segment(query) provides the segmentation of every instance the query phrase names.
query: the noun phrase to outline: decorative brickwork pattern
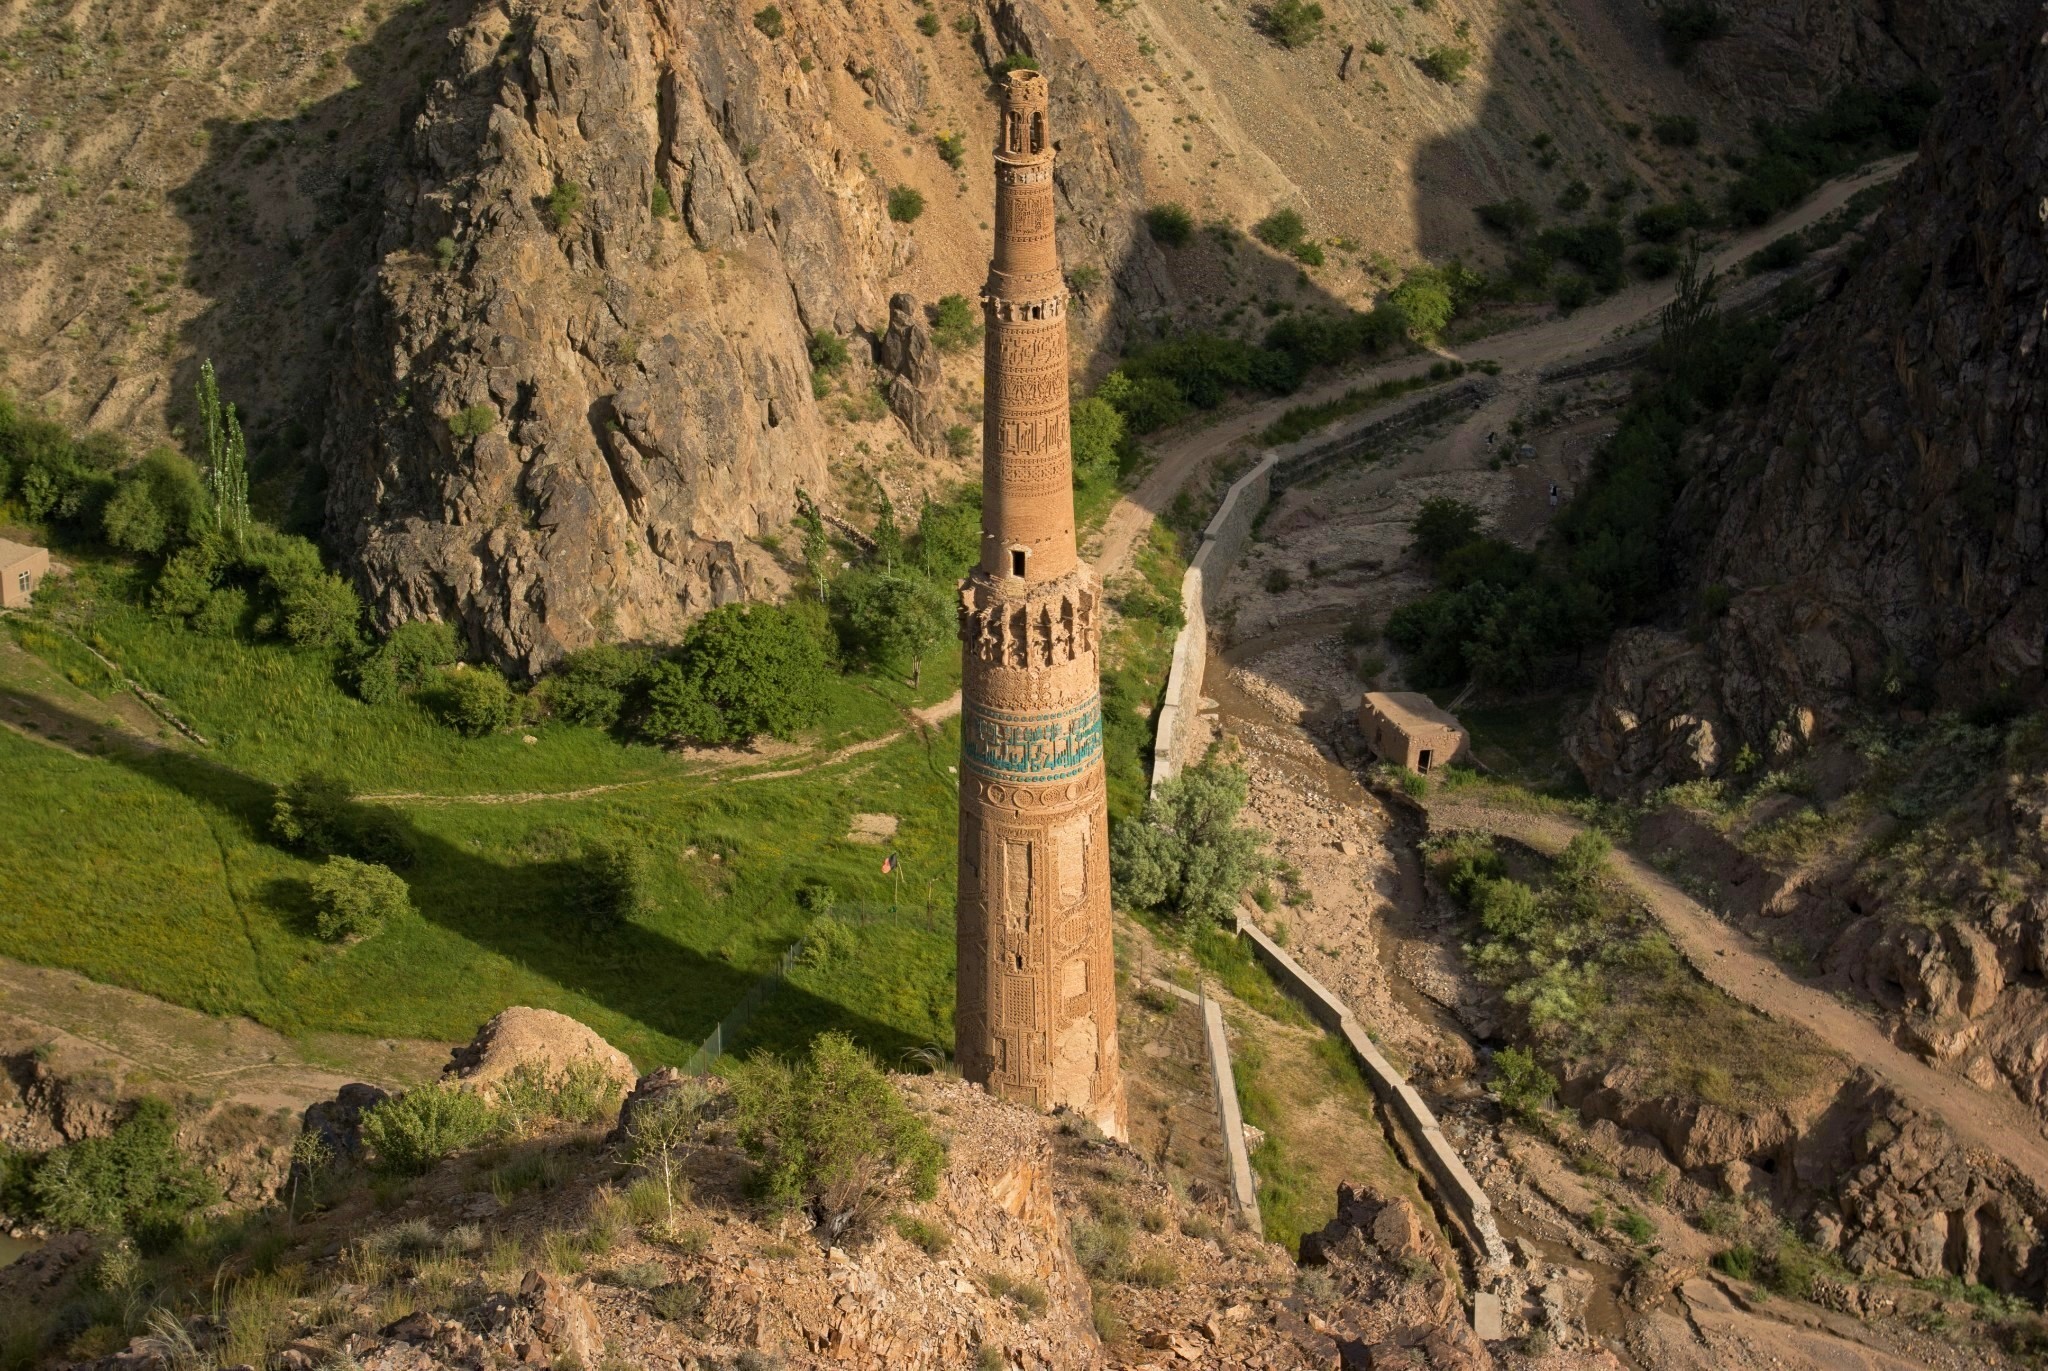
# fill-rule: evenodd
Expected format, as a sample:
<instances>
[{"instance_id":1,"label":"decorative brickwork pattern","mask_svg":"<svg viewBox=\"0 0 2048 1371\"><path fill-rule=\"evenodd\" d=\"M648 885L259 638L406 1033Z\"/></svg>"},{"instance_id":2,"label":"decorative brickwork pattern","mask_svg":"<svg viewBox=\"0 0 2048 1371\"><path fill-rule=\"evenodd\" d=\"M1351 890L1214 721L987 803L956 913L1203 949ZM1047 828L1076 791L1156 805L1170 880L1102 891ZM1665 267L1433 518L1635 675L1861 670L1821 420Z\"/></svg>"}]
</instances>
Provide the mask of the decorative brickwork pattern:
<instances>
[{"instance_id":1,"label":"decorative brickwork pattern","mask_svg":"<svg viewBox=\"0 0 2048 1371\"><path fill-rule=\"evenodd\" d=\"M1118 1055L1099 674L1100 587L1076 554L1068 412L1066 294L1054 242L1055 206L1046 82L1038 71L1014 71L1005 76L997 153L995 250L983 296L986 325L982 557L959 591L963 692L957 928L956 1058L964 1076L1003 1096L1046 1108L1071 1107L1117 1137L1126 1132Z\"/></svg>"}]
</instances>

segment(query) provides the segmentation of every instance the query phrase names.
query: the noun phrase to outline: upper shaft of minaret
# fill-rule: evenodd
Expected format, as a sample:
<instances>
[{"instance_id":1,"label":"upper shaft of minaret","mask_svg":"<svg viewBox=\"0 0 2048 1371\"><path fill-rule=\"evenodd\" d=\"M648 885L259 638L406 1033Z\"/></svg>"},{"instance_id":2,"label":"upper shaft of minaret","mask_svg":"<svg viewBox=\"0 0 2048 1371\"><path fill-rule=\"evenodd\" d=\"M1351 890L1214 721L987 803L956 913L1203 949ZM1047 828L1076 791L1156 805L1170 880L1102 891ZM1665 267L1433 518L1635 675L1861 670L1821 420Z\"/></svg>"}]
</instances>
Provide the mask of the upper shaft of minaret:
<instances>
[{"instance_id":1,"label":"upper shaft of minaret","mask_svg":"<svg viewBox=\"0 0 2048 1371\"><path fill-rule=\"evenodd\" d=\"M995 160L996 204L994 253L983 297L987 328L985 355L983 574L1004 587L1019 588L1060 577L1076 568L1068 407L1067 298L1055 241L1056 213L1047 82L1040 72L1024 69L1007 73L1003 79Z\"/></svg>"}]
</instances>

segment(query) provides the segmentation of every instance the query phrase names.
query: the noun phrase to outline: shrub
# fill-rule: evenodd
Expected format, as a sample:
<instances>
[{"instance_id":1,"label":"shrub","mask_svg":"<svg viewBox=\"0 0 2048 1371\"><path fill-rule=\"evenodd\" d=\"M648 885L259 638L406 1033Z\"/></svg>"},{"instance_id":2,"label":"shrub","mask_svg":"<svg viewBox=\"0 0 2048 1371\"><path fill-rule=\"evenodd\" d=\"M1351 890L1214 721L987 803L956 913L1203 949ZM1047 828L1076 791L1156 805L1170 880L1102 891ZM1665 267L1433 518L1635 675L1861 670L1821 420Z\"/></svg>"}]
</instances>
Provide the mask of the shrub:
<instances>
[{"instance_id":1,"label":"shrub","mask_svg":"<svg viewBox=\"0 0 2048 1371\"><path fill-rule=\"evenodd\" d=\"M646 910L649 902L644 858L638 848L626 843L592 841L585 844L571 865L569 893L563 907L580 935L595 940L613 933Z\"/></svg>"},{"instance_id":2,"label":"shrub","mask_svg":"<svg viewBox=\"0 0 2048 1371\"><path fill-rule=\"evenodd\" d=\"M981 341L983 330L981 312L964 295L950 294L942 297L935 303L932 328L934 342L943 351L957 351L977 345Z\"/></svg>"},{"instance_id":3,"label":"shrub","mask_svg":"<svg viewBox=\"0 0 2048 1371\"><path fill-rule=\"evenodd\" d=\"M573 181L558 181L548 195L546 201L547 212L556 230L560 232L565 230L582 208L584 196L582 187Z\"/></svg>"},{"instance_id":4,"label":"shrub","mask_svg":"<svg viewBox=\"0 0 2048 1371\"><path fill-rule=\"evenodd\" d=\"M177 1123L168 1104L149 1097L138 1102L132 1115L105 1137L85 1139L53 1149L34 1164L26 1186L35 1219L51 1231L86 1230L102 1233L128 1232L147 1239L166 1237L190 1212L216 1200L219 1193L205 1173L188 1163L177 1144Z\"/></svg>"},{"instance_id":5,"label":"shrub","mask_svg":"<svg viewBox=\"0 0 2048 1371\"><path fill-rule=\"evenodd\" d=\"M924 212L925 202L921 192L912 187L899 185L889 191L887 199L887 216L893 221L907 224L915 221Z\"/></svg>"},{"instance_id":6,"label":"shrub","mask_svg":"<svg viewBox=\"0 0 2048 1371\"><path fill-rule=\"evenodd\" d=\"M733 1116L739 1143L758 1164L764 1195L778 1209L807 1211L829 1242L857 1231L904 1193L925 1200L935 1194L944 1152L923 1121L913 1114L872 1058L841 1033L824 1033L814 1040L806 1057L794 1064L763 1055L752 1058L731 1074Z\"/></svg>"},{"instance_id":7,"label":"shrub","mask_svg":"<svg viewBox=\"0 0 2048 1371\"><path fill-rule=\"evenodd\" d=\"M1145 218L1148 232L1154 240L1173 247L1183 247L1192 240L1195 225L1192 213L1182 204L1169 202L1152 206L1146 211Z\"/></svg>"},{"instance_id":8,"label":"shrub","mask_svg":"<svg viewBox=\"0 0 2048 1371\"><path fill-rule=\"evenodd\" d=\"M215 589L208 593L190 619L192 629L204 636L216 638L232 638L240 633L249 616L250 602L248 594L238 587Z\"/></svg>"},{"instance_id":9,"label":"shrub","mask_svg":"<svg viewBox=\"0 0 2048 1371\"><path fill-rule=\"evenodd\" d=\"M1673 147L1695 147L1700 142L1700 130L1696 118L1686 115L1666 115L1653 119L1651 127L1652 135L1660 144Z\"/></svg>"},{"instance_id":10,"label":"shrub","mask_svg":"<svg viewBox=\"0 0 2048 1371\"><path fill-rule=\"evenodd\" d=\"M957 459L965 459L973 454L975 433L971 425L956 424L948 427L945 436L949 455Z\"/></svg>"},{"instance_id":11,"label":"shrub","mask_svg":"<svg viewBox=\"0 0 2048 1371\"><path fill-rule=\"evenodd\" d=\"M1494 1055L1494 1090L1504 1109L1511 1115L1526 1121L1537 1118L1555 1093L1558 1083L1555 1077L1538 1065L1531 1053L1520 1048L1504 1048Z\"/></svg>"},{"instance_id":12,"label":"shrub","mask_svg":"<svg viewBox=\"0 0 2048 1371\"><path fill-rule=\"evenodd\" d=\"M483 1140L491 1126L490 1110L478 1094L449 1083L437 1083L410 1090L372 1106L361 1118L361 1136L378 1169L399 1174L422 1174L443 1158Z\"/></svg>"},{"instance_id":13,"label":"shrub","mask_svg":"<svg viewBox=\"0 0 2048 1371\"><path fill-rule=\"evenodd\" d=\"M324 772L304 772L279 789L273 804L270 826L271 834L288 847L324 857L345 850L352 830L353 793L344 781Z\"/></svg>"},{"instance_id":14,"label":"shrub","mask_svg":"<svg viewBox=\"0 0 2048 1371\"><path fill-rule=\"evenodd\" d=\"M649 706L641 728L649 738L662 741L686 738L714 744L739 741L764 733L787 740L823 715L826 657L817 627L803 605L732 605L716 608L693 625L685 637L679 658L657 665L649 689Z\"/></svg>"},{"instance_id":15,"label":"shrub","mask_svg":"<svg viewBox=\"0 0 2048 1371\"><path fill-rule=\"evenodd\" d=\"M683 1281L661 1285L651 1292L650 1301L657 1316L669 1322L686 1322L696 1319L706 1302L702 1287L695 1282Z\"/></svg>"},{"instance_id":16,"label":"shrub","mask_svg":"<svg viewBox=\"0 0 2048 1371\"><path fill-rule=\"evenodd\" d=\"M956 609L946 589L922 574L856 572L841 577L833 586L833 599L840 618L842 639L853 653L876 663L910 664L912 687L921 681L921 659L953 639L957 633Z\"/></svg>"},{"instance_id":17,"label":"shrub","mask_svg":"<svg viewBox=\"0 0 2048 1371\"><path fill-rule=\"evenodd\" d=\"M919 31L926 36L933 37L940 32L940 22L935 12L928 10L921 14L915 22Z\"/></svg>"},{"instance_id":18,"label":"shrub","mask_svg":"<svg viewBox=\"0 0 2048 1371\"><path fill-rule=\"evenodd\" d=\"M1423 341L1433 339L1447 326L1456 313L1456 304L1448 281L1442 272L1434 268L1420 267L1408 271L1399 285L1389 295L1389 302L1398 312L1413 337Z\"/></svg>"},{"instance_id":19,"label":"shrub","mask_svg":"<svg viewBox=\"0 0 2048 1371\"><path fill-rule=\"evenodd\" d=\"M1484 226L1511 239L1536 226L1540 217L1535 208L1524 199L1516 198L1509 200L1485 203L1475 207L1475 213Z\"/></svg>"},{"instance_id":20,"label":"shrub","mask_svg":"<svg viewBox=\"0 0 2048 1371\"><path fill-rule=\"evenodd\" d=\"M608 729L617 723L631 702L644 692L653 667L653 657L645 651L601 643L569 653L537 690L550 713L568 723Z\"/></svg>"},{"instance_id":21,"label":"shrub","mask_svg":"<svg viewBox=\"0 0 2048 1371\"><path fill-rule=\"evenodd\" d=\"M1185 922L1201 924L1226 921L1245 892L1262 871L1258 833L1236 822L1247 795L1247 775L1242 769L1205 759L1161 786L1137 821L1120 824L1111 837L1112 872L1119 898L1128 906L1165 911Z\"/></svg>"},{"instance_id":22,"label":"shrub","mask_svg":"<svg viewBox=\"0 0 2048 1371\"><path fill-rule=\"evenodd\" d=\"M1583 276L1571 275L1557 282L1554 291L1554 301L1562 311L1569 313L1591 302L1596 294L1593 283Z\"/></svg>"},{"instance_id":23,"label":"shrub","mask_svg":"<svg viewBox=\"0 0 2048 1371\"><path fill-rule=\"evenodd\" d=\"M850 353L844 341L835 333L828 329L821 327L814 331L807 343L807 353L812 366L817 370L831 372L846 366L850 359Z\"/></svg>"},{"instance_id":24,"label":"shrub","mask_svg":"<svg viewBox=\"0 0 2048 1371\"><path fill-rule=\"evenodd\" d=\"M1592 196L1592 189L1588 183L1580 179L1575 179L1561 191L1555 203L1560 211L1568 213L1576 213L1589 206Z\"/></svg>"},{"instance_id":25,"label":"shrub","mask_svg":"<svg viewBox=\"0 0 2048 1371\"><path fill-rule=\"evenodd\" d=\"M1757 1271L1757 1258L1754 1248L1745 1243L1738 1243L1715 1254L1710 1263L1714 1268L1738 1280L1749 1281L1754 1279Z\"/></svg>"},{"instance_id":26,"label":"shrub","mask_svg":"<svg viewBox=\"0 0 2048 1371\"><path fill-rule=\"evenodd\" d=\"M934 135L934 144L943 161L950 167L956 170L960 169L964 162L965 145L963 134L942 132Z\"/></svg>"},{"instance_id":27,"label":"shrub","mask_svg":"<svg viewBox=\"0 0 2048 1371\"><path fill-rule=\"evenodd\" d=\"M436 621L416 620L399 625L376 648L356 664L357 693L369 704L389 703L433 680L437 669L454 664L460 654L453 626Z\"/></svg>"},{"instance_id":28,"label":"shrub","mask_svg":"<svg viewBox=\"0 0 2048 1371\"><path fill-rule=\"evenodd\" d=\"M1114 407L1097 395L1073 402L1070 408L1070 439L1076 485L1114 478L1119 467L1126 431L1124 418Z\"/></svg>"},{"instance_id":29,"label":"shrub","mask_svg":"<svg viewBox=\"0 0 2048 1371\"><path fill-rule=\"evenodd\" d=\"M938 1257L945 1252L951 1240L945 1230L932 1222L910 1215L897 1215L894 1221L894 1227L900 1236L932 1257Z\"/></svg>"},{"instance_id":30,"label":"shrub","mask_svg":"<svg viewBox=\"0 0 2048 1371\"><path fill-rule=\"evenodd\" d=\"M109 543L119 550L151 555L185 543L200 531L206 510L205 493L196 470L189 461L168 448L155 450L123 480L102 512L102 529Z\"/></svg>"},{"instance_id":31,"label":"shrub","mask_svg":"<svg viewBox=\"0 0 2048 1371\"><path fill-rule=\"evenodd\" d=\"M650 197L650 211L653 217L658 220L673 219L679 217L672 197L665 185L657 181L653 187Z\"/></svg>"},{"instance_id":32,"label":"shrub","mask_svg":"<svg viewBox=\"0 0 2048 1371\"><path fill-rule=\"evenodd\" d=\"M1786 234L1779 237L1744 261L1745 274L1755 275L1770 271L1787 269L1796 266L1805 260L1808 254L1806 242L1799 234Z\"/></svg>"},{"instance_id":33,"label":"shrub","mask_svg":"<svg viewBox=\"0 0 2048 1371\"><path fill-rule=\"evenodd\" d=\"M215 540L208 538L180 550L168 558L159 573L150 595L151 608L167 618L185 618L199 611L214 588L223 569L224 548Z\"/></svg>"},{"instance_id":34,"label":"shrub","mask_svg":"<svg viewBox=\"0 0 2048 1371\"><path fill-rule=\"evenodd\" d=\"M545 1063L523 1062L493 1086L493 1127L500 1135L524 1137L550 1124L563 1123L585 1126L610 1122L617 1114L620 1091L619 1083L598 1060L586 1057L575 1060L558 1070L550 1070Z\"/></svg>"},{"instance_id":35,"label":"shrub","mask_svg":"<svg viewBox=\"0 0 2048 1371\"><path fill-rule=\"evenodd\" d=\"M1730 21L1719 5L1711 0L1677 0L1659 7L1657 21L1667 58L1674 66L1686 66L1699 45L1727 36L1730 29Z\"/></svg>"},{"instance_id":36,"label":"shrub","mask_svg":"<svg viewBox=\"0 0 2048 1371\"><path fill-rule=\"evenodd\" d=\"M1655 1234L1655 1225L1645 1216L1633 1209L1624 1209L1615 1222L1616 1230L1637 1244L1647 1243Z\"/></svg>"},{"instance_id":37,"label":"shrub","mask_svg":"<svg viewBox=\"0 0 2048 1371\"><path fill-rule=\"evenodd\" d=\"M1665 244L1650 244L1639 248L1631 260L1636 271L1645 279L1661 279L1671 276L1677 269L1683 256L1676 246Z\"/></svg>"},{"instance_id":38,"label":"shrub","mask_svg":"<svg viewBox=\"0 0 2048 1371\"><path fill-rule=\"evenodd\" d=\"M754 27L772 41L780 38L785 33L785 22L783 12L775 5L771 4L755 12L752 18Z\"/></svg>"},{"instance_id":39,"label":"shrub","mask_svg":"<svg viewBox=\"0 0 2048 1371\"><path fill-rule=\"evenodd\" d=\"M1322 7L1313 0L1268 0L1270 2L1254 7L1253 23L1256 30L1286 48L1297 48L1312 42L1320 37L1325 16Z\"/></svg>"},{"instance_id":40,"label":"shrub","mask_svg":"<svg viewBox=\"0 0 2048 1371\"><path fill-rule=\"evenodd\" d=\"M449 417L446 423L452 436L462 439L473 439L488 433L495 425L498 416L492 405L478 404L466 408Z\"/></svg>"},{"instance_id":41,"label":"shrub","mask_svg":"<svg viewBox=\"0 0 2048 1371\"><path fill-rule=\"evenodd\" d=\"M657 1094L637 1102L623 1121L626 1158L662 1179L665 1219L673 1221L679 1167L698 1139L711 1097L708 1087L699 1079L685 1076Z\"/></svg>"},{"instance_id":42,"label":"shrub","mask_svg":"<svg viewBox=\"0 0 2048 1371\"><path fill-rule=\"evenodd\" d=\"M1454 85L1462 82L1474 56L1471 50L1462 46L1438 45L1417 59L1417 66L1426 74L1443 84Z\"/></svg>"},{"instance_id":43,"label":"shrub","mask_svg":"<svg viewBox=\"0 0 2048 1371\"><path fill-rule=\"evenodd\" d=\"M1638 236L1655 243L1670 243L1687 230L1705 226L1708 218L1704 208L1695 201L1685 200L1649 206L1635 215L1633 224Z\"/></svg>"},{"instance_id":44,"label":"shrub","mask_svg":"<svg viewBox=\"0 0 2048 1371\"><path fill-rule=\"evenodd\" d=\"M997 65L997 73L1004 74L1016 70L1036 70L1040 67L1037 59L1029 54L1021 53L1012 53L1005 56Z\"/></svg>"},{"instance_id":45,"label":"shrub","mask_svg":"<svg viewBox=\"0 0 2048 1371\"><path fill-rule=\"evenodd\" d=\"M1283 208L1273 212L1252 226L1252 234L1267 245L1283 251L1290 251L1303 241L1306 231L1306 225L1301 215L1292 208Z\"/></svg>"},{"instance_id":46,"label":"shrub","mask_svg":"<svg viewBox=\"0 0 2048 1371\"><path fill-rule=\"evenodd\" d=\"M387 867L342 856L332 856L310 876L316 931L321 938L330 942L372 936L389 921L414 911L407 884Z\"/></svg>"},{"instance_id":47,"label":"shrub","mask_svg":"<svg viewBox=\"0 0 2048 1371\"><path fill-rule=\"evenodd\" d=\"M1483 516L1477 506L1453 497L1437 496L1425 500L1409 528L1412 550L1427 563L1435 564L1479 539Z\"/></svg>"},{"instance_id":48,"label":"shrub","mask_svg":"<svg viewBox=\"0 0 2048 1371\"><path fill-rule=\"evenodd\" d=\"M481 738L509 727L517 715L517 702L505 677L493 666L478 665L443 673L438 690L437 706L444 721L466 737Z\"/></svg>"}]
</instances>

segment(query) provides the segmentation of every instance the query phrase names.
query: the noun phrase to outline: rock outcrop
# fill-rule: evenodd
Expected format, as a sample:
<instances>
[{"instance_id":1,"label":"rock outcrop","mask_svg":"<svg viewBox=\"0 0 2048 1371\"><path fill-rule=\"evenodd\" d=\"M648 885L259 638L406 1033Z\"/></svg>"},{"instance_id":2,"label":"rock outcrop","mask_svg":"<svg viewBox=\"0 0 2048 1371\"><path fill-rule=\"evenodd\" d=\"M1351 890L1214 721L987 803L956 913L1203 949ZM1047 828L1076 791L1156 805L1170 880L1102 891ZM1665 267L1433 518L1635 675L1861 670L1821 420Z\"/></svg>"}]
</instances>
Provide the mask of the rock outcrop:
<instances>
[{"instance_id":1,"label":"rock outcrop","mask_svg":"<svg viewBox=\"0 0 2048 1371\"><path fill-rule=\"evenodd\" d=\"M916 443L927 452L937 454L947 450L946 425L943 408L943 370L940 355L916 297L899 292L890 298L888 326L878 346L878 364L887 378L889 406Z\"/></svg>"},{"instance_id":2,"label":"rock outcrop","mask_svg":"<svg viewBox=\"0 0 2048 1371\"><path fill-rule=\"evenodd\" d=\"M1770 398L1694 446L1696 473L1680 498L1681 523L1700 534L1696 581L1727 588L1727 607L1697 644L1649 629L1621 636L1609 656L1600 692L1568 744L1592 785L1607 794L1631 793L1672 780L1726 773L1743 754L1769 759L1828 729L1845 699L1970 701L1996 689L2039 692L2048 648L2048 350L2041 347L2041 297L2048 275L2039 190L2048 174L2048 56L2042 15L2028 5L2026 26L1996 46L1997 61L1959 80L1850 277L1784 341Z\"/></svg>"},{"instance_id":3,"label":"rock outcrop","mask_svg":"<svg viewBox=\"0 0 2048 1371\"><path fill-rule=\"evenodd\" d=\"M556 1011L519 1006L503 1010L484 1025L470 1043L454 1050L443 1077L487 1094L502 1080L524 1067L551 1077L573 1067L594 1067L623 1091L632 1090L638 1077L630 1059L593 1030L574 1019Z\"/></svg>"}]
</instances>

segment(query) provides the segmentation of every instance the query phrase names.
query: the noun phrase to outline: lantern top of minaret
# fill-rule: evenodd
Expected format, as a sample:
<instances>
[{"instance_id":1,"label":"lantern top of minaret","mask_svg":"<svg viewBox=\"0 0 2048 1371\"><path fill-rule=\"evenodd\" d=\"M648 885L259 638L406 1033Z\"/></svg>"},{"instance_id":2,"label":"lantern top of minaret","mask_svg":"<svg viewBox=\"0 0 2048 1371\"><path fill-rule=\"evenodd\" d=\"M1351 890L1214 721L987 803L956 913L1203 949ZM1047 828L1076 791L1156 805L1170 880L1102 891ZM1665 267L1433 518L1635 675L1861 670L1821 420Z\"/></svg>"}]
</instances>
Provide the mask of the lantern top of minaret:
<instances>
[{"instance_id":1,"label":"lantern top of minaret","mask_svg":"<svg viewBox=\"0 0 2048 1371\"><path fill-rule=\"evenodd\" d=\"M1053 150L1049 132L1049 86L1044 74L1034 69L1018 68L1004 74L1000 83L1000 102L1003 119L1002 133L996 148L998 160L1010 163L1027 163L1051 160Z\"/></svg>"}]
</instances>

